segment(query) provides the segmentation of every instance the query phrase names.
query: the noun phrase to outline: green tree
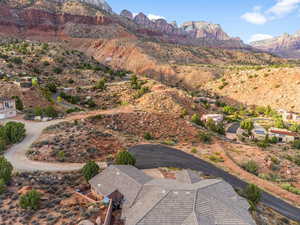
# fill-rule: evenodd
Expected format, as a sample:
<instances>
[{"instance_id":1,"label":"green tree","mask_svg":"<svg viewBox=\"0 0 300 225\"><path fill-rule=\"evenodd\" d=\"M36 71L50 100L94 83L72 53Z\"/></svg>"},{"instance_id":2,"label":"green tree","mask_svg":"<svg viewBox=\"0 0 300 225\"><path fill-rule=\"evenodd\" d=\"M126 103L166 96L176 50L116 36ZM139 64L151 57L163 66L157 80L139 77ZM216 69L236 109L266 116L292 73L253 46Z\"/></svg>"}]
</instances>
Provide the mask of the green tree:
<instances>
[{"instance_id":1,"label":"green tree","mask_svg":"<svg viewBox=\"0 0 300 225\"><path fill-rule=\"evenodd\" d=\"M250 136L251 132L254 128L254 124L252 120L250 119L245 119L247 120L243 120L241 123L241 128L247 131Z\"/></svg>"},{"instance_id":2,"label":"green tree","mask_svg":"<svg viewBox=\"0 0 300 225\"><path fill-rule=\"evenodd\" d=\"M14 144L19 142L23 140L26 135L25 125L23 123L15 122L9 122L4 125L5 134L10 143Z\"/></svg>"},{"instance_id":3,"label":"green tree","mask_svg":"<svg viewBox=\"0 0 300 225\"><path fill-rule=\"evenodd\" d=\"M20 111L21 111L25 108L24 107L23 103L19 96L13 96L13 99L15 99L16 105L16 109Z\"/></svg>"},{"instance_id":4,"label":"green tree","mask_svg":"<svg viewBox=\"0 0 300 225\"><path fill-rule=\"evenodd\" d=\"M276 119L274 125L277 129L278 128L282 129L286 128L284 121L281 119Z\"/></svg>"},{"instance_id":5,"label":"green tree","mask_svg":"<svg viewBox=\"0 0 300 225\"><path fill-rule=\"evenodd\" d=\"M10 162L9 162L2 156L0 156L0 179L3 179L5 183L8 183L10 181L13 169L13 167Z\"/></svg>"},{"instance_id":6,"label":"green tree","mask_svg":"<svg viewBox=\"0 0 300 225\"><path fill-rule=\"evenodd\" d=\"M243 191L242 195L249 200L250 203L252 207L252 209L255 209L255 206L260 202L262 193L261 194L261 190L257 186L253 184L249 184Z\"/></svg>"},{"instance_id":7,"label":"green tree","mask_svg":"<svg viewBox=\"0 0 300 225\"><path fill-rule=\"evenodd\" d=\"M6 149L6 142L4 138L0 137L0 153L4 152Z\"/></svg>"},{"instance_id":8,"label":"green tree","mask_svg":"<svg viewBox=\"0 0 300 225\"><path fill-rule=\"evenodd\" d=\"M88 181L98 174L100 169L100 168L97 164L97 163L93 161L90 161L86 163L82 169L82 173L84 177L86 180L87 181Z\"/></svg>"},{"instance_id":9,"label":"green tree","mask_svg":"<svg viewBox=\"0 0 300 225\"><path fill-rule=\"evenodd\" d=\"M210 119L206 122L205 126L207 126L205 127L212 131L222 135L226 134L225 133L224 125L221 123L217 123L215 122L211 119Z\"/></svg>"},{"instance_id":10,"label":"green tree","mask_svg":"<svg viewBox=\"0 0 300 225\"><path fill-rule=\"evenodd\" d=\"M4 180L5 179L0 178L0 195L4 193L6 188L6 184Z\"/></svg>"},{"instance_id":11,"label":"green tree","mask_svg":"<svg viewBox=\"0 0 300 225\"><path fill-rule=\"evenodd\" d=\"M147 131L144 135L144 139L147 140L152 140L153 139L152 135L148 132Z\"/></svg>"},{"instance_id":12,"label":"green tree","mask_svg":"<svg viewBox=\"0 0 300 225\"><path fill-rule=\"evenodd\" d=\"M33 189L34 190L32 190L25 194L20 196L19 203L21 207L21 208L25 209L29 209L37 210L39 206L39 204L41 197L41 193Z\"/></svg>"},{"instance_id":13,"label":"green tree","mask_svg":"<svg viewBox=\"0 0 300 225\"><path fill-rule=\"evenodd\" d=\"M129 152L127 151L122 151L118 153L116 157L116 161L115 159L116 164L121 165L135 165L136 161L135 157Z\"/></svg>"},{"instance_id":14,"label":"green tree","mask_svg":"<svg viewBox=\"0 0 300 225\"><path fill-rule=\"evenodd\" d=\"M224 106L223 108L223 112L228 115L231 115L237 111L237 109L231 106Z\"/></svg>"}]
</instances>

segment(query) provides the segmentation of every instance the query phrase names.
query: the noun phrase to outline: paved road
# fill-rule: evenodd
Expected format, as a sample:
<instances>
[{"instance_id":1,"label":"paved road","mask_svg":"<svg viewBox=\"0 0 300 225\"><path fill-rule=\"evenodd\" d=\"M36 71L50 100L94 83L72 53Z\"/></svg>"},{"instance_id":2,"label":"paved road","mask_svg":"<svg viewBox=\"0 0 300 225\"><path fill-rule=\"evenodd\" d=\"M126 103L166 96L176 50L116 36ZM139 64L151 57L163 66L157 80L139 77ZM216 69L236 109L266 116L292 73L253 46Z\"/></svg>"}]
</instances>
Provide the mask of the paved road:
<instances>
[{"instance_id":1,"label":"paved road","mask_svg":"<svg viewBox=\"0 0 300 225\"><path fill-rule=\"evenodd\" d=\"M179 150L165 146L159 145L141 145L130 148L129 151L134 154L137 160L137 165L135 166L141 169L147 169L161 167L173 167L187 169L191 169L195 170L218 177L220 177L230 184L235 188L242 189L246 187L247 183L234 176L211 164L207 162ZM289 218L300 222L300 209L276 197L265 192L263 192L262 197L262 202L266 205L282 214L283 215Z\"/></svg>"},{"instance_id":2,"label":"paved road","mask_svg":"<svg viewBox=\"0 0 300 225\"><path fill-rule=\"evenodd\" d=\"M23 122L25 125L27 134L25 138L22 142L11 147L4 155L7 160L11 162L14 168L19 171L47 171L54 172L59 171L64 172L78 170L82 168L83 164L75 163L51 163L34 161L30 160L26 157L26 153L29 148L34 141L36 141L46 127L59 123L62 120L55 120L57 121L43 122L15 121L18 122Z\"/></svg>"}]
</instances>

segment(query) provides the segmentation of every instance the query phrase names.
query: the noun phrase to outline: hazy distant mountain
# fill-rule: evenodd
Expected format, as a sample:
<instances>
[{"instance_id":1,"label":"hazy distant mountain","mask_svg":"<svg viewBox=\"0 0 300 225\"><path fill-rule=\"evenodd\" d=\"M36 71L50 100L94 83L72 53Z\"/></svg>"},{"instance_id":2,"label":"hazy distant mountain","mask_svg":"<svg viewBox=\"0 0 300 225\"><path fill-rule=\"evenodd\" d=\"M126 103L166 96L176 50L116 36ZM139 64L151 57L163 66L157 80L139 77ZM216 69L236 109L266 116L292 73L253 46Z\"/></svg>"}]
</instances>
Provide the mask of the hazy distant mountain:
<instances>
[{"instance_id":1,"label":"hazy distant mountain","mask_svg":"<svg viewBox=\"0 0 300 225\"><path fill-rule=\"evenodd\" d=\"M300 31L299 31L292 35L286 33L281 36L270 39L254 42L251 43L252 46L258 49L276 54L283 57L290 58L300 58Z\"/></svg>"}]
</instances>

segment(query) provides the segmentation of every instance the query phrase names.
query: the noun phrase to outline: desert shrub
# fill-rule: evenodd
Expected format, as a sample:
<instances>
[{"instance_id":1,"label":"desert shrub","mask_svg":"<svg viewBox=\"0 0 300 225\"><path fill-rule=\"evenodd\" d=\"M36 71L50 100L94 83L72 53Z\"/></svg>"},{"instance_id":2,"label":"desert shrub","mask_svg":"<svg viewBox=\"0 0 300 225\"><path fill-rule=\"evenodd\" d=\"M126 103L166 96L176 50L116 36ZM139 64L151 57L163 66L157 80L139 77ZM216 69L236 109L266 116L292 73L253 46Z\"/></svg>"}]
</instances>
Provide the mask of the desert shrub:
<instances>
[{"instance_id":1,"label":"desert shrub","mask_svg":"<svg viewBox=\"0 0 300 225\"><path fill-rule=\"evenodd\" d=\"M209 160L211 160L211 161L216 163L223 162L224 162L224 160L222 156L216 155L211 155L210 157L209 155Z\"/></svg>"},{"instance_id":2,"label":"desert shrub","mask_svg":"<svg viewBox=\"0 0 300 225\"><path fill-rule=\"evenodd\" d=\"M84 177L86 180L87 181L88 181L98 174L100 169L100 168L97 164L97 163L93 161L90 161L86 163L82 169L82 173Z\"/></svg>"},{"instance_id":3,"label":"desert shrub","mask_svg":"<svg viewBox=\"0 0 300 225\"><path fill-rule=\"evenodd\" d=\"M76 112L80 112L83 110L77 107L74 108L71 108L67 110L66 109L66 113L70 114L71 113Z\"/></svg>"},{"instance_id":4,"label":"desert shrub","mask_svg":"<svg viewBox=\"0 0 300 225\"><path fill-rule=\"evenodd\" d=\"M149 92L149 88L147 87L141 87L138 91L137 89L136 95L135 93L134 98L138 99L139 98L143 96L145 94Z\"/></svg>"},{"instance_id":5,"label":"desert shrub","mask_svg":"<svg viewBox=\"0 0 300 225\"><path fill-rule=\"evenodd\" d=\"M200 141L207 144L211 143L212 141L211 135L207 133L203 132L199 132L198 136Z\"/></svg>"},{"instance_id":6,"label":"desert shrub","mask_svg":"<svg viewBox=\"0 0 300 225\"><path fill-rule=\"evenodd\" d=\"M257 176L258 174L259 167L258 166L256 162L252 160L249 160L249 161L243 164L242 167L242 168L248 172L253 174Z\"/></svg>"},{"instance_id":7,"label":"desert shrub","mask_svg":"<svg viewBox=\"0 0 300 225\"><path fill-rule=\"evenodd\" d=\"M54 118L58 117L58 113L53 106L49 106L44 109L43 110L43 115L46 115L44 116Z\"/></svg>"},{"instance_id":8,"label":"desert shrub","mask_svg":"<svg viewBox=\"0 0 300 225\"><path fill-rule=\"evenodd\" d=\"M300 140L296 140L292 143L292 147L296 149L300 149Z\"/></svg>"},{"instance_id":9,"label":"desert shrub","mask_svg":"<svg viewBox=\"0 0 300 225\"><path fill-rule=\"evenodd\" d=\"M62 73L63 69L59 67L55 67L55 69L54 67L52 71L57 74L58 74Z\"/></svg>"},{"instance_id":10,"label":"desert shrub","mask_svg":"<svg viewBox=\"0 0 300 225\"><path fill-rule=\"evenodd\" d=\"M208 129L219 134L224 135L225 133L224 125L221 123L216 123L211 119L209 119L206 123L205 125L207 129Z\"/></svg>"},{"instance_id":11,"label":"desert shrub","mask_svg":"<svg viewBox=\"0 0 300 225\"><path fill-rule=\"evenodd\" d=\"M122 151L118 153L116 157L116 161L115 159L116 164L121 165L135 165L136 161L135 157L129 152L127 151Z\"/></svg>"},{"instance_id":12,"label":"desert shrub","mask_svg":"<svg viewBox=\"0 0 300 225\"><path fill-rule=\"evenodd\" d=\"M196 148L193 148L191 151L191 153L196 154L198 152Z\"/></svg>"},{"instance_id":13,"label":"desert shrub","mask_svg":"<svg viewBox=\"0 0 300 225\"><path fill-rule=\"evenodd\" d=\"M53 83L50 83L46 84L46 87L50 92L55 93L57 92L57 85L56 84L52 82Z\"/></svg>"},{"instance_id":14,"label":"desert shrub","mask_svg":"<svg viewBox=\"0 0 300 225\"><path fill-rule=\"evenodd\" d=\"M5 179L0 178L0 195L4 193L6 189L6 184L4 180Z\"/></svg>"},{"instance_id":15,"label":"desert shrub","mask_svg":"<svg viewBox=\"0 0 300 225\"><path fill-rule=\"evenodd\" d=\"M41 197L41 193L33 189L34 190L32 190L25 194L20 196L19 203L21 207L21 208L31 210L37 210L39 206L39 204Z\"/></svg>"},{"instance_id":16,"label":"desert shrub","mask_svg":"<svg viewBox=\"0 0 300 225\"><path fill-rule=\"evenodd\" d=\"M95 88L102 91L106 89L106 79L102 78L104 79L102 79L98 81L97 82L95 86Z\"/></svg>"},{"instance_id":17,"label":"desert shrub","mask_svg":"<svg viewBox=\"0 0 300 225\"><path fill-rule=\"evenodd\" d=\"M148 132L147 131L144 135L144 139L147 140L152 140L153 139L152 135Z\"/></svg>"},{"instance_id":18,"label":"desert shrub","mask_svg":"<svg viewBox=\"0 0 300 225\"><path fill-rule=\"evenodd\" d=\"M0 156L0 179L3 179L4 182L7 183L10 181L13 169L13 167L10 162L9 162L2 156Z\"/></svg>"},{"instance_id":19,"label":"desert shrub","mask_svg":"<svg viewBox=\"0 0 300 225\"><path fill-rule=\"evenodd\" d=\"M257 146L264 149L265 148L269 147L269 145L268 140L265 140L257 142Z\"/></svg>"},{"instance_id":20,"label":"desert shrub","mask_svg":"<svg viewBox=\"0 0 300 225\"><path fill-rule=\"evenodd\" d=\"M13 57L9 60L13 63L16 64L22 64L23 62L23 60L19 57Z\"/></svg>"},{"instance_id":21,"label":"desert shrub","mask_svg":"<svg viewBox=\"0 0 300 225\"><path fill-rule=\"evenodd\" d=\"M24 107L23 103L19 96L13 96L13 99L15 99L16 105L16 109L20 111L21 111L25 108Z\"/></svg>"},{"instance_id":22,"label":"desert shrub","mask_svg":"<svg viewBox=\"0 0 300 225\"><path fill-rule=\"evenodd\" d=\"M247 198L251 206L251 209L254 210L256 206L260 201L261 199L262 193L258 186L257 186L253 184L250 184L243 190L242 195L246 198Z\"/></svg>"},{"instance_id":23,"label":"desert shrub","mask_svg":"<svg viewBox=\"0 0 300 225\"><path fill-rule=\"evenodd\" d=\"M300 195L300 189L293 186L292 184L288 183L285 183L281 184L281 187L286 190L297 195Z\"/></svg>"},{"instance_id":24,"label":"desert shrub","mask_svg":"<svg viewBox=\"0 0 300 225\"><path fill-rule=\"evenodd\" d=\"M200 114L194 114L191 118L191 122L196 124L200 126L203 126L204 125L199 115Z\"/></svg>"}]
</instances>

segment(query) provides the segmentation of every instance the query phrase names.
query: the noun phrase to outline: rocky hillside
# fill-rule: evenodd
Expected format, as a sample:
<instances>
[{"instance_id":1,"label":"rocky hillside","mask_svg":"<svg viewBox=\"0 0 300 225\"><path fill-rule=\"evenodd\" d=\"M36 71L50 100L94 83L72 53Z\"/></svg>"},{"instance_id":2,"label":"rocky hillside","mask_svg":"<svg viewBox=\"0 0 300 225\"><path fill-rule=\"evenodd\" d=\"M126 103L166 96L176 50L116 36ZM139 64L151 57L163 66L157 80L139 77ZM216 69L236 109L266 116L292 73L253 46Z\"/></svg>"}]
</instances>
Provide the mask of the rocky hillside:
<instances>
[{"instance_id":1,"label":"rocky hillside","mask_svg":"<svg viewBox=\"0 0 300 225\"><path fill-rule=\"evenodd\" d=\"M273 109L284 109L299 112L300 110L300 104L299 100L300 96L300 69L297 67L284 67L278 68L268 66L264 67L233 67L226 70L223 77L217 80L208 82L203 86L206 90L212 93L216 93L221 96L223 96L226 101L236 104L241 104L241 103L249 105L264 106L270 105Z\"/></svg>"},{"instance_id":2,"label":"rocky hillside","mask_svg":"<svg viewBox=\"0 0 300 225\"><path fill-rule=\"evenodd\" d=\"M264 53L255 53L239 40L230 37L223 31L219 25L214 25L203 22L196 22L188 24L181 28L169 23L162 19L153 21L141 13L134 17L131 12L126 10L119 15L97 8L81 1L54 1L42 0L26 1L10 0L0 4L0 19L0 34L14 36L24 39L46 42L57 42L73 49L77 49L114 68L130 70L138 74L150 75L174 85L183 84L192 84L193 88L198 87L208 80L214 79L220 76L219 69L211 66L207 67L206 64L246 64L254 65L283 63L283 60Z\"/></svg>"},{"instance_id":3,"label":"rocky hillside","mask_svg":"<svg viewBox=\"0 0 300 225\"><path fill-rule=\"evenodd\" d=\"M300 58L300 31L299 31L292 35L286 34L284 34L281 36L270 39L255 42L251 43L252 46L258 49L276 54L277 55L288 58Z\"/></svg>"}]
</instances>

